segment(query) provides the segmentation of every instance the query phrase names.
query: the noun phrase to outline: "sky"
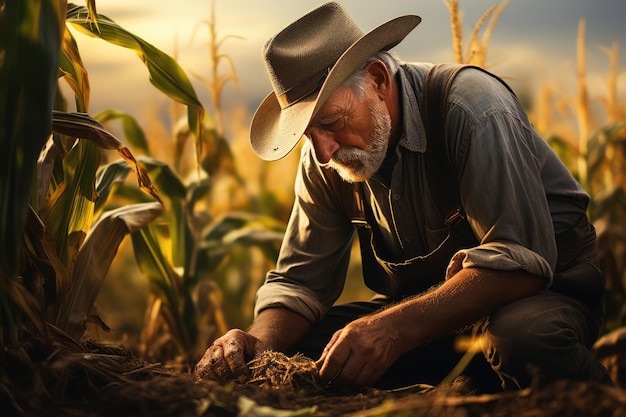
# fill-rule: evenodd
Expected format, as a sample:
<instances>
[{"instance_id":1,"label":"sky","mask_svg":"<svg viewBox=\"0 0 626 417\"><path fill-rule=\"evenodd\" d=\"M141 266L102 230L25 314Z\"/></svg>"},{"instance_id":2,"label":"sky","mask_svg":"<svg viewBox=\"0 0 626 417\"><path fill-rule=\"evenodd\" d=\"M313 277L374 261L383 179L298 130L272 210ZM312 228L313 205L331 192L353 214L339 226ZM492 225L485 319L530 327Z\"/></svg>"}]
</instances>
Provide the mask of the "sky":
<instances>
[{"instance_id":1,"label":"sky","mask_svg":"<svg viewBox=\"0 0 626 417\"><path fill-rule=\"evenodd\" d=\"M514 88L531 87L543 82L553 82L565 90L574 88L576 65L576 42L580 18L585 18L587 55L590 88L598 90L604 88L604 76L608 71L608 57L601 49L617 42L621 48L619 88L621 98L626 100L626 26L623 22L626 17L626 0L509 0L491 37L487 59L489 69L506 78ZM266 40L305 13L324 2L317 0L215 0L215 27L219 38L225 38L220 51L232 59L239 82L239 89L231 84L225 88L225 107L245 105L251 113L271 89L262 61L261 50ZM98 12L107 16L126 29L176 58L191 79L203 103L209 103L208 92L197 75L208 78L208 31L205 22L211 18L212 0L96 0ZM145 67L133 53L77 33L78 45L90 76L92 113L111 108L131 113L141 121L143 108L161 103L166 107L168 100L150 85ZM443 0L387 0L383 1L339 0L363 30L368 31L383 22L400 15L415 14L422 18L422 22L395 50L405 61L450 62L454 61L448 11ZM464 48L475 23L486 10L502 0L459 0L463 16ZM227 72L229 68L222 66L222 73Z\"/></svg>"}]
</instances>

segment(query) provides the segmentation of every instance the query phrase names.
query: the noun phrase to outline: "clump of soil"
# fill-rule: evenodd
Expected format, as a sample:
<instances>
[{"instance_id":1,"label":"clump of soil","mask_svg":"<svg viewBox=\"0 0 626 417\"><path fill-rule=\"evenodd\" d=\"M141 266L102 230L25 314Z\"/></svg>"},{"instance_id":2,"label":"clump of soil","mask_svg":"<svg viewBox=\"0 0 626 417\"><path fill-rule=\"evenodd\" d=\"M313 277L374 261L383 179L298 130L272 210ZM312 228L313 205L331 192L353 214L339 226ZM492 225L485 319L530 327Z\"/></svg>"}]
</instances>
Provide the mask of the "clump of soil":
<instances>
[{"instance_id":1,"label":"clump of soil","mask_svg":"<svg viewBox=\"0 0 626 417\"><path fill-rule=\"evenodd\" d=\"M319 375L318 370L313 360L300 354L291 357L279 352L268 350L248 363L251 372L251 376L248 383L257 385L262 388L273 389L287 389L292 391L305 390L314 392L323 390L319 383Z\"/></svg>"}]
</instances>

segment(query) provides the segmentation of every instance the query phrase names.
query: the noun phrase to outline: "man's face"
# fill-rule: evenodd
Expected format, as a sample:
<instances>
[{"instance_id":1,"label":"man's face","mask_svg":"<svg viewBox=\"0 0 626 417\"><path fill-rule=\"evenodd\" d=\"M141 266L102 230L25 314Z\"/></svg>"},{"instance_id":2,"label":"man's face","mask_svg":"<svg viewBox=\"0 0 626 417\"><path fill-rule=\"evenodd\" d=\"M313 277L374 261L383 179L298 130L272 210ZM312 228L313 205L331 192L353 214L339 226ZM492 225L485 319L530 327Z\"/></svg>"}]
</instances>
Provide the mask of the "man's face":
<instances>
[{"instance_id":1,"label":"man's face","mask_svg":"<svg viewBox=\"0 0 626 417\"><path fill-rule=\"evenodd\" d=\"M330 96L309 125L305 134L311 141L315 151L317 160L321 165L330 167L336 170L346 182L358 182L367 180L379 169L385 157L391 133L391 120L386 107L375 92L374 87L367 87L362 99L349 87L341 87Z\"/></svg>"}]
</instances>

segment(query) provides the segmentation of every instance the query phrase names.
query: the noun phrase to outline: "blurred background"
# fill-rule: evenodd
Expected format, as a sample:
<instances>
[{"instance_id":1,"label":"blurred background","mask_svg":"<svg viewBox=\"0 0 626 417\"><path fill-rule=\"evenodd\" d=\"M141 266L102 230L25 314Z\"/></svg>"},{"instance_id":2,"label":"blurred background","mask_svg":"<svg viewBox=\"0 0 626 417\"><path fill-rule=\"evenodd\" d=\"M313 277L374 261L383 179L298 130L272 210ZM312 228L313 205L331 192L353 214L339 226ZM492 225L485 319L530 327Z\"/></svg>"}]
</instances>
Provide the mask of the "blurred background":
<instances>
[{"instance_id":1,"label":"blurred background","mask_svg":"<svg viewBox=\"0 0 626 417\"><path fill-rule=\"evenodd\" d=\"M208 31L205 22L210 19L214 5L216 29L219 37L234 36L222 45L221 52L229 56L236 70L240 88L231 85L225 89L224 105L228 109L243 107L251 114L270 89L260 53L264 42L289 23L323 2L310 0L229 0L177 0L137 0L130 3L123 0L106 0L97 3L98 12L111 18L123 27L175 57L185 70L206 77L210 67L208 49ZM491 35L486 62L489 69L507 78L515 89L533 91L543 84L552 82L556 88L569 93L576 88L576 57L579 20L584 17L586 24L587 62L590 88L602 92L608 67L608 57L602 48L626 40L626 29L623 20L626 15L626 2L619 0L509 0L501 14ZM150 86L143 67L128 59L130 52L91 38L81 39L83 58L93 80L91 106L93 110L116 108L132 113L143 119L148 108L166 105L167 99ZM343 4L365 32L387 20L405 14L417 14L423 21L395 50L405 61L454 62L449 12L443 0L391 0L365 3L360 0L342 0ZM503 3L496 0L460 0L466 43L475 24L490 7ZM192 78L202 102L207 102L207 92L198 80ZM626 53L622 53L619 58L620 68L626 67ZM622 97L626 92L626 83L621 83L619 92Z\"/></svg>"}]
</instances>

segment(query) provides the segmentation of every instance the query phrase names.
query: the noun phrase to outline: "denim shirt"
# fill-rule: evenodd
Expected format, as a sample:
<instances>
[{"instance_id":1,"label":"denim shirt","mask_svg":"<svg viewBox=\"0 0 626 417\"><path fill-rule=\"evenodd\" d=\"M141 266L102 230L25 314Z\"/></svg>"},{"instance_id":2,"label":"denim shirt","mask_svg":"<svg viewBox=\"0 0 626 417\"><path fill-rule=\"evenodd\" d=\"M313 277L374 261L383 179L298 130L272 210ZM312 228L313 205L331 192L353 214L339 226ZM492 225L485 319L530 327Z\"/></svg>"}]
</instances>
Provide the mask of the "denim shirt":
<instances>
[{"instance_id":1,"label":"denim shirt","mask_svg":"<svg viewBox=\"0 0 626 417\"><path fill-rule=\"evenodd\" d=\"M517 99L496 79L480 71L469 69L460 73L454 81L448 97L448 111L444 130L447 154L458 180L461 204L479 245L468 248L460 248L452 258L464 268L481 267L504 271L523 270L544 278L546 287L551 285L558 253L555 236L576 224L586 212L589 198L545 141L536 133ZM376 220L372 226L377 251L391 261L400 262L425 254L435 249L445 236L444 213L437 206L429 188L424 161L427 143L424 125L420 115L423 82L431 63L404 63L396 76L402 103L402 133L395 150L395 158L389 178L377 174L363 184L347 184L331 169L318 166L312 146L308 142L303 145L299 168L295 183L295 201L277 263L257 292L255 314L269 307L283 307L299 313L313 323L319 321L340 295L344 285L355 229L355 225L346 209L353 201L359 187Z\"/></svg>"}]
</instances>

